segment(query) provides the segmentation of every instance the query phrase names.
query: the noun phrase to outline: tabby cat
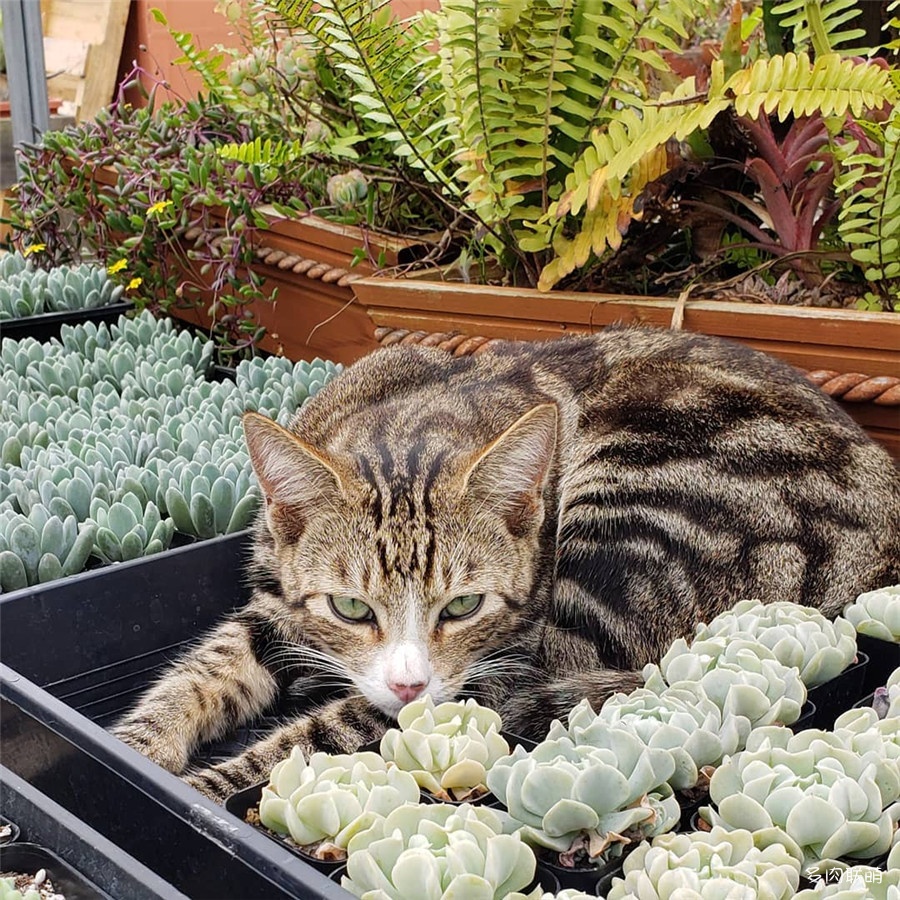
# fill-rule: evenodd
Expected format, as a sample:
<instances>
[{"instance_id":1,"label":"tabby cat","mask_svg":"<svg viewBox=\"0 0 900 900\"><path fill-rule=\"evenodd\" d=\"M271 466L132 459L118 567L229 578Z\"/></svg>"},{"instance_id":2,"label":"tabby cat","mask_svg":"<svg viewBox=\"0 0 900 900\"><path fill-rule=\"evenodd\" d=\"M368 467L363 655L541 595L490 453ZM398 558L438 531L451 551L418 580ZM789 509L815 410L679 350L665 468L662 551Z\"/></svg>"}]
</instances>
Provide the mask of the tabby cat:
<instances>
[{"instance_id":1,"label":"tabby cat","mask_svg":"<svg viewBox=\"0 0 900 900\"><path fill-rule=\"evenodd\" d=\"M471 695L501 711L508 730L540 739L550 722L585 696L597 707L610 693L638 686L640 666L659 658L671 640L744 598L801 601L834 616L861 591L900 581L900 476L888 456L835 403L784 363L720 339L652 329L613 327L599 334L539 343L507 343L474 357L455 358L437 349L403 347L378 351L346 370L299 412L288 431L254 413L243 421L252 462L265 496L250 570L253 598L174 665L116 728L116 735L174 773L186 773L194 750L270 709L297 679L341 689L230 761L186 774L189 782L215 799L258 781L297 743L307 750L350 751L380 736L404 703L426 691L438 701Z\"/></svg>"}]
</instances>

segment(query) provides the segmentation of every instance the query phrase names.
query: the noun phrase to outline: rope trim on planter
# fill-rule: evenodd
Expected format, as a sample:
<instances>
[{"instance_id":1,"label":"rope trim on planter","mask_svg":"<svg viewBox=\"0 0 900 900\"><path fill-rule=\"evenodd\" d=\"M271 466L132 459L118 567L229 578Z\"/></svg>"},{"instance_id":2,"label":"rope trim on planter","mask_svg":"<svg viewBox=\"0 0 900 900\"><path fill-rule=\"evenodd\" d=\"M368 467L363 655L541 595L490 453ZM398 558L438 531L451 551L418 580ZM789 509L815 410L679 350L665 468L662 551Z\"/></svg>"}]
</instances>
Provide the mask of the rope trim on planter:
<instances>
[{"instance_id":1,"label":"rope trim on planter","mask_svg":"<svg viewBox=\"0 0 900 900\"><path fill-rule=\"evenodd\" d=\"M889 376L871 376L861 373L841 373L830 370L818 370L808 371L800 369L809 380L833 398L852 403L870 402L883 406L900 406L900 378ZM451 353L455 356L476 355L502 342L497 339L466 335L456 331L432 333L385 327L378 327L375 331L375 337L383 347L414 344L437 348Z\"/></svg>"},{"instance_id":2,"label":"rope trim on planter","mask_svg":"<svg viewBox=\"0 0 900 900\"><path fill-rule=\"evenodd\" d=\"M361 273L352 273L346 268L334 266L319 261L266 246L260 246L254 251L256 258L267 265L271 265L283 270L290 270L297 275L303 275L312 280L320 280L324 283L333 283L340 287L346 287L365 275ZM184 232L183 237L188 240L195 240L203 231L198 227L191 227ZM224 237L216 237L211 242L211 246L215 247L223 241Z\"/></svg>"}]
</instances>

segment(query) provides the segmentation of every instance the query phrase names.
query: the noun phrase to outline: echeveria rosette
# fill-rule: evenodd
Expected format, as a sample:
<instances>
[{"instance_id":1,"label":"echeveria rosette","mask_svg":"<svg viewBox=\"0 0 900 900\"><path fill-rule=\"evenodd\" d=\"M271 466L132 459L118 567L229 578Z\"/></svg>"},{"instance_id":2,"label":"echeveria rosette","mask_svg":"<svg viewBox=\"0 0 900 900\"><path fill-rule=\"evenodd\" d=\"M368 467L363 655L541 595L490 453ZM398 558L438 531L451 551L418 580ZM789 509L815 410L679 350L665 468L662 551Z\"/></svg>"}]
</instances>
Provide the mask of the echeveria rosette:
<instances>
[{"instance_id":1,"label":"echeveria rosette","mask_svg":"<svg viewBox=\"0 0 900 900\"><path fill-rule=\"evenodd\" d=\"M577 746L566 736L544 741L529 753L518 745L511 755L497 761L488 774L488 786L507 808L513 819L522 824L523 839L562 855L583 851L593 863L600 864L620 854L626 845L675 828L680 818L680 807L668 783L675 770L675 761L669 750L647 747L636 735L601 722L592 728L592 746Z\"/></svg>"},{"instance_id":2,"label":"echeveria rosette","mask_svg":"<svg viewBox=\"0 0 900 900\"><path fill-rule=\"evenodd\" d=\"M342 886L356 896L371 900L500 900L528 886L534 877L536 862L533 852L517 833L508 833L511 823L508 818L487 808L467 805L429 804L400 807L350 839L347 876L342 878Z\"/></svg>"},{"instance_id":3,"label":"echeveria rosette","mask_svg":"<svg viewBox=\"0 0 900 900\"><path fill-rule=\"evenodd\" d=\"M814 888L798 892L795 896L797 900L874 900L900 900L900 869L889 864L886 871L868 866L855 866L846 869L838 880L819 880Z\"/></svg>"},{"instance_id":4,"label":"echeveria rosette","mask_svg":"<svg viewBox=\"0 0 900 900\"><path fill-rule=\"evenodd\" d=\"M676 639L662 658L660 665L650 664L643 669L645 686L658 693L668 687L687 687L684 682L700 686L707 697L727 716L746 717L752 727L795 722L799 717L807 692L796 668L783 665L767 647L755 640L721 635L688 644L683 638Z\"/></svg>"},{"instance_id":5,"label":"echeveria rosette","mask_svg":"<svg viewBox=\"0 0 900 900\"><path fill-rule=\"evenodd\" d=\"M297 844L319 858L343 859L349 840L358 832L371 826L376 819L407 803L418 803L420 789L411 775L387 764L375 753L338 754L313 753L308 761L299 747L293 747L290 756L273 766L268 785L263 788L259 811L260 822L274 832L288 836Z\"/></svg>"},{"instance_id":6,"label":"echeveria rosette","mask_svg":"<svg viewBox=\"0 0 900 900\"><path fill-rule=\"evenodd\" d=\"M685 834L665 834L643 843L625 859L622 878L615 878L606 900L654 900L673 897L707 900L723 900L727 898L758 898L762 900L785 900L794 896L799 883L801 863L785 846L742 829L730 830L715 826L711 831Z\"/></svg>"},{"instance_id":7,"label":"echeveria rosette","mask_svg":"<svg viewBox=\"0 0 900 900\"><path fill-rule=\"evenodd\" d=\"M509 753L509 744L500 734L501 718L495 711L479 705L474 699L459 702L451 701L435 705L429 694L404 706L398 716L399 729L389 729L381 740L380 748L382 757L399 768L411 773L422 789L443 800L458 800L473 799L487 792L486 781L487 773L496 761Z\"/></svg>"},{"instance_id":8,"label":"echeveria rosette","mask_svg":"<svg viewBox=\"0 0 900 900\"><path fill-rule=\"evenodd\" d=\"M856 600L845 608L843 615L855 628L857 632L879 639L891 642L900 642L900 585L893 585L864 593L858 596Z\"/></svg>"},{"instance_id":9,"label":"echeveria rosette","mask_svg":"<svg viewBox=\"0 0 900 900\"><path fill-rule=\"evenodd\" d=\"M710 784L710 797L716 808L701 808L701 816L712 824L732 829L741 828L777 835L794 855L802 856L805 867L821 867L839 859L869 859L888 852L900 808L900 775L895 762L870 753L860 755L847 748L840 737L824 731L806 730L793 735L788 728L766 727L751 733L746 750L725 761L713 774Z\"/></svg>"},{"instance_id":10,"label":"echeveria rosette","mask_svg":"<svg viewBox=\"0 0 900 900\"><path fill-rule=\"evenodd\" d=\"M819 685L835 677L852 663L856 655L856 629L845 619L828 620L818 609L789 602L775 602L766 604L752 600L745 600L713 619L710 623L697 626L694 641L702 641L719 635L756 640L766 646L783 665L798 668L801 679L807 688Z\"/></svg>"},{"instance_id":11,"label":"echeveria rosette","mask_svg":"<svg viewBox=\"0 0 900 900\"><path fill-rule=\"evenodd\" d=\"M852 708L840 715L834 723L833 732L848 748L859 754L872 753L881 758L893 760L896 764L900 774L900 716L890 716L879 718L878 713L872 707Z\"/></svg>"},{"instance_id":12,"label":"echeveria rosette","mask_svg":"<svg viewBox=\"0 0 900 900\"><path fill-rule=\"evenodd\" d=\"M718 765L724 757L743 748L751 727L747 718L724 712L704 694L701 685L682 682L675 687L668 687L659 683L624 694L615 694L604 703L599 713L595 714L587 701L582 701L569 713L567 734L577 744L592 745L592 731L596 723L625 729L635 734L649 747L665 749L673 755L677 767L668 784L675 790L685 790L697 785L704 767Z\"/></svg>"}]
</instances>

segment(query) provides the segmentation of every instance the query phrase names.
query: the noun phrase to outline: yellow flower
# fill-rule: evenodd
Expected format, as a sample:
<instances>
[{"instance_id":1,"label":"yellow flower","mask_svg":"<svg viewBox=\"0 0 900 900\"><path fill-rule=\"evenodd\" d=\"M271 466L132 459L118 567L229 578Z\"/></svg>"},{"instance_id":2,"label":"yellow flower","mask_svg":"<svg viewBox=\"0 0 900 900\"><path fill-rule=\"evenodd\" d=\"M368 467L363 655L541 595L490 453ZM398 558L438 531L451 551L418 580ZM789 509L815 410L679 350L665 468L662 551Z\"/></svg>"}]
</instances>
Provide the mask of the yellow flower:
<instances>
[{"instance_id":1,"label":"yellow flower","mask_svg":"<svg viewBox=\"0 0 900 900\"><path fill-rule=\"evenodd\" d=\"M127 267L127 262L124 258L118 260L107 267L108 274L114 274L119 272L123 270Z\"/></svg>"},{"instance_id":2,"label":"yellow flower","mask_svg":"<svg viewBox=\"0 0 900 900\"><path fill-rule=\"evenodd\" d=\"M46 243L36 243L24 248L22 253L25 258L34 253L38 253L46 249Z\"/></svg>"},{"instance_id":3,"label":"yellow flower","mask_svg":"<svg viewBox=\"0 0 900 900\"><path fill-rule=\"evenodd\" d=\"M172 205L172 201L168 200L163 201L158 201L149 207L147 213L148 216L160 214L165 211L167 207Z\"/></svg>"},{"instance_id":4,"label":"yellow flower","mask_svg":"<svg viewBox=\"0 0 900 900\"><path fill-rule=\"evenodd\" d=\"M135 277L130 280L127 286L127 290L133 290L139 287L142 283L143 279L140 277Z\"/></svg>"}]
</instances>

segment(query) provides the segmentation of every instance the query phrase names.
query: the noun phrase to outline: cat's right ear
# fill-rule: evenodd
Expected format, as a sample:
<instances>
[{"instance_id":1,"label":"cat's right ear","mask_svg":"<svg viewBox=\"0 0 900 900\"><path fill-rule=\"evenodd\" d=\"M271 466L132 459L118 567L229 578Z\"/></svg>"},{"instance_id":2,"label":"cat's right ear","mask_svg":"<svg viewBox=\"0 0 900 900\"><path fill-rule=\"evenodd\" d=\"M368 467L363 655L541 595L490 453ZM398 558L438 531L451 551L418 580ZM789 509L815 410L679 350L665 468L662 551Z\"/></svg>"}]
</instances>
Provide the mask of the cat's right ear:
<instances>
[{"instance_id":1,"label":"cat's right ear","mask_svg":"<svg viewBox=\"0 0 900 900\"><path fill-rule=\"evenodd\" d=\"M321 454L275 422L257 413L248 412L241 418L252 465L265 498L267 519L272 534L286 543L295 541L301 534L307 520L315 509L334 504L342 494L340 477L331 463Z\"/></svg>"}]
</instances>

